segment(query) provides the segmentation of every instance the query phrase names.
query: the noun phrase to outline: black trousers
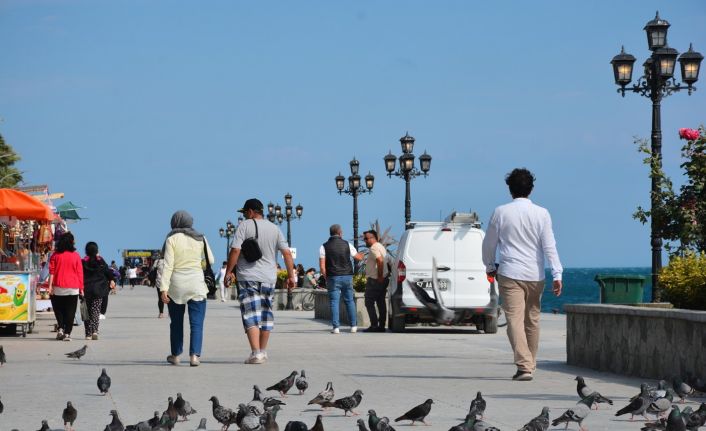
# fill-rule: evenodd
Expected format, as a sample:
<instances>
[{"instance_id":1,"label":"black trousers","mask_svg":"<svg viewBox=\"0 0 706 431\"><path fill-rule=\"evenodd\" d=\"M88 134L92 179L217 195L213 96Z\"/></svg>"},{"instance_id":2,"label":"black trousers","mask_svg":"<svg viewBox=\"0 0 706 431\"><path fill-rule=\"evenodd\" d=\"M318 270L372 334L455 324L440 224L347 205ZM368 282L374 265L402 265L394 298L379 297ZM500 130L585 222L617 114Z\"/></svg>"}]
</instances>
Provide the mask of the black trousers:
<instances>
[{"instance_id":1,"label":"black trousers","mask_svg":"<svg viewBox=\"0 0 706 431\"><path fill-rule=\"evenodd\" d=\"M366 311L367 309L371 324L371 327L385 328L387 313L386 303L387 283L387 277L383 283L379 283L376 278L367 278L366 283L366 287L364 296Z\"/></svg>"},{"instance_id":2,"label":"black trousers","mask_svg":"<svg viewBox=\"0 0 706 431\"><path fill-rule=\"evenodd\" d=\"M87 307L88 313L87 319L84 322L86 336L90 336L94 333L98 333L99 323L99 317L101 313L101 303L107 300L107 297L92 297L86 296L85 299Z\"/></svg>"},{"instance_id":3,"label":"black trousers","mask_svg":"<svg viewBox=\"0 0 706 431\"><path fill-rule=\"evenodd\" d=\"M109 295L105 295L107 296L102 297L102 301L100 310L100 314L106 315L108 303L108 299Z\"/></svg>"},{"instance_id":4,"label":"black trousers","mask_svg":"<svg viewBox=\"0 0 706 431\"><path fill-rule=\"evenodd\" d=\"M158 309L160 314L162 314L164 311L164 303L161 299L161 293L159 289L156 289L157 293L158 301Z\"/></svg>"},{"instance_id":5,"label":"black trousers","mask_svg":"<svg viewBox=\"0 0 706 431\"><path fill-rule=\"evenodd\" d=\"M78 300L78 295L61 296L53 295L50 298L57 323L58 329L63 331L63 334L70 335L73 328Z\"/></svg>"}]
</instances>

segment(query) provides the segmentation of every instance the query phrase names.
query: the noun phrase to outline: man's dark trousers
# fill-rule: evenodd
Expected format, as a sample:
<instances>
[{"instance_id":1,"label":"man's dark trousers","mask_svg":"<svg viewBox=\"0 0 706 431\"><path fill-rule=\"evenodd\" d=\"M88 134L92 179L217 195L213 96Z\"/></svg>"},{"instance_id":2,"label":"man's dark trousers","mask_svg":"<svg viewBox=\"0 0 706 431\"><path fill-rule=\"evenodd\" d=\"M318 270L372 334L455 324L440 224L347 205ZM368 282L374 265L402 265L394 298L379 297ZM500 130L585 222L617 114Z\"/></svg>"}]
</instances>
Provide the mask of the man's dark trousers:
<instances>
[{"instance_id":1,"label":"man's dark trousers","mask_svg":"<svg viewBox=\"0 0 706 431\"><path fill-rule=\"evenodd\" d=\"M371 328L375 328L384 329L387 315L386 302L387 283L388 278L384 279L383 283L379 283L376 278L366 278L366 287L364 296L365 300L365 304L371 323Z\"/></svg>"}]
</instances>

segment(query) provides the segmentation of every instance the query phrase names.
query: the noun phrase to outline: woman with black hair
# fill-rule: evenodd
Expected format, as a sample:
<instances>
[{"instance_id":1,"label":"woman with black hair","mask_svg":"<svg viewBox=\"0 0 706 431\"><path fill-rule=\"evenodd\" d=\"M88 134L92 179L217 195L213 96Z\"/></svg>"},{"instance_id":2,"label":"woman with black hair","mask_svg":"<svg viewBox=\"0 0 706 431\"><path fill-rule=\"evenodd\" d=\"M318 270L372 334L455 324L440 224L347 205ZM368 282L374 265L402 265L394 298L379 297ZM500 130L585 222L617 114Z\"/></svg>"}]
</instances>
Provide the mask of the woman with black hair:
<instances>
[{"instance_id":1,"label":"woman with black hair","mask_svg":"<svg viewBox=\"0 0 706 431\"><path fill-rule=\"evenodd\" d=\"M111 289L115 289L114 273L104 260L98 254L98 245L91 241L86 244L85 251L86 255L82 261L83 270L85 299L88 312L88 316L84 321L85 331L87 340L97 340L100 314L103 301L108 295Z\"/></svg>"},{"instance_id":2,"label":"woman with black hair","mask_svg":"<svg viewBox=\"0 0 706 431\"><path fill-rule=\"evenodd\" d=\"M57 340L71 341L71 334L79 295L83 295L84 284L83 273L83 268L80 255L76 251L74 243L74 237L72 233L66 232L58 239L56 250L51 256L49 264L49 278L48 291L57 323Z\"/></svg>"}]
</instances>

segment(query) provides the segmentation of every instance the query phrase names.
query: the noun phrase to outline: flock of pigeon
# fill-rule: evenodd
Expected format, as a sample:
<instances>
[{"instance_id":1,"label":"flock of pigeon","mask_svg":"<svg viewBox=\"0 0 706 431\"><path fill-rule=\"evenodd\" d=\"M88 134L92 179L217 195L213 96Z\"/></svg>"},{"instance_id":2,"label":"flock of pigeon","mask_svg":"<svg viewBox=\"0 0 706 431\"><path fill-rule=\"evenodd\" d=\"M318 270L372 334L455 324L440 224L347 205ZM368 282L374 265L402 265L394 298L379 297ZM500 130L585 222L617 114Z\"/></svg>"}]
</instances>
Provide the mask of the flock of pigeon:
<instances>
[{"instance_id":1,"label":"flock of pigeon","mask_svg":"<svg viewBox=\"0 0 706 431\"><path fill-rule=\"evenodd\" d=\"M631 415L631 421L638 415L648 420L640 431L696 431L706 424L706 403L702 403L695 412L690 406L681 409L676 405L677 399L683 404L687 397L702 396L706 393L706 383L698 378L688 378L689 383L675 378L671 385L662 379L655 388L643 383L638 394L631 398L628 404L616 412L614 416ZM265 396L257 385L253 385L253 399L245 403L241 403L236 410L223 406L215 395L210 398L213 418L221 425L221 431L228 431L231 426L235 426L241 431L280 431L276 420L278 412L287 404L282 401L294 386L302 396L308 388L306 375L303 369L300 373L292 371L290 375L265 389L278 392L279 398ZM578 424L579 430L584 431L583 423L594 408L599 411L599 404L614 405L611 399L590 388L583 377L576 376L578 400L576 405L550 421L549 407L543 407L541 413L526 423L517 431L546 431L549 427L564 424L566 430L571 422ZM105 431L171 431L179 420L185 421L197 412L179 392L175 398L169 397L167 408L161 414L155 410L153 417L132 425L125 425L117 410L111 410L112 421L105 426ZM357 390L350 396L336 398L332 382L328 382L326 388L309 401L307 405L319 405L323 410L338 409L343 411L344 416L360 414L355 410L362 403L363 391ZM501 431L485 421L486 401L479 390L471 402L469 410L463 422L453 427L448 431ZM374 409L367 410L368 420L357 419L358 431L395 431L388 417L379 417ZM432 410L433 399L428 399L393 420L394 422L407 421L412 425L418 422L429 425L425 420ZM311 427L300 421L288 421L283 431L324 431L323 415L319 414ZM73 431L73 426L78 416L77 410L69 400L62 414L65 431ZM111 380L104 367L96 382L99 392L103 395L110 394ZM81 349L65 354L69 358L81 359L86 353L88 346L84 345ZM205 431L207 418L203 417L195 431ZM40 431L52 431L47 420L42 420ZM0 344L0 367L6 363L5 352ZM0 415L5 408L0 398ZM647 414L655 415L653 419L648 418Z\"/></svg>"}]
</instances>

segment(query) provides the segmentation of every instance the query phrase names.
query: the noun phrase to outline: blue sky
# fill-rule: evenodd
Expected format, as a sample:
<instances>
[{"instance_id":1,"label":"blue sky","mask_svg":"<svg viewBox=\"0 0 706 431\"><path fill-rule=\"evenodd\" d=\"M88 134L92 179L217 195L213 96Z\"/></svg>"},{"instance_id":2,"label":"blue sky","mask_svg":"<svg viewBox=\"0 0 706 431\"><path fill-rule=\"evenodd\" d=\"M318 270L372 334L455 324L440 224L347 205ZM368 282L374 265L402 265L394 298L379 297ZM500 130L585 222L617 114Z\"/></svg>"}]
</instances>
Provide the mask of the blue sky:
<instances>
[{"instance_id":1,"label":"blue sky","mask_svg":"<svg viewBox=\"0 0 706 431\"><path fill-rule=\"evenodd\" d=\"M398 139L408 131L416 138L415 155L427 150L433 158L430 176L412 182L412 219L436 220L454 210L476 210L486 223L494 207L509 200L503 176L514 167L527 166L538 177L533 200L551 211L561 258L565 267L610 266L650 266L649 229L630 217L637 205L648 205L649 180L632 137L650 137L650 100L631 93L622 99L616 92L609 62L622 45L642 63L649 53L643 28L657 10L671 23L668 43L682 53L692 41L696 50L706 54L706 4L701 0L674 2L648 0L611 2L332 1L262 2L226 1L4 1L0 2L0 133L23 157L19 165L28 184L46 184L82 206L86 220L72 226L82 248L86 241L97 241L106 257L113 258L124 248L160 248L174 210L187 209L211 242L219 260L224 256L225 242L217 232L249 196L281 203L287 191L305 208L303 218L292 223L293 243L304 266L315 266L318 246L326 240L329 224L341 223L348 238L352 233L352 198L337 195L333 178L340 171L347 176L349 159L359 158L362 172L376 175L375 191L359 199L361 233L375 219L399 236L404 223L404 181L384 176L383 155L401 152ZM678 128L704 124L706 89L689 96L680 92L662 102L665 171L680 182Z\"/></svg>"}]
</instances>

